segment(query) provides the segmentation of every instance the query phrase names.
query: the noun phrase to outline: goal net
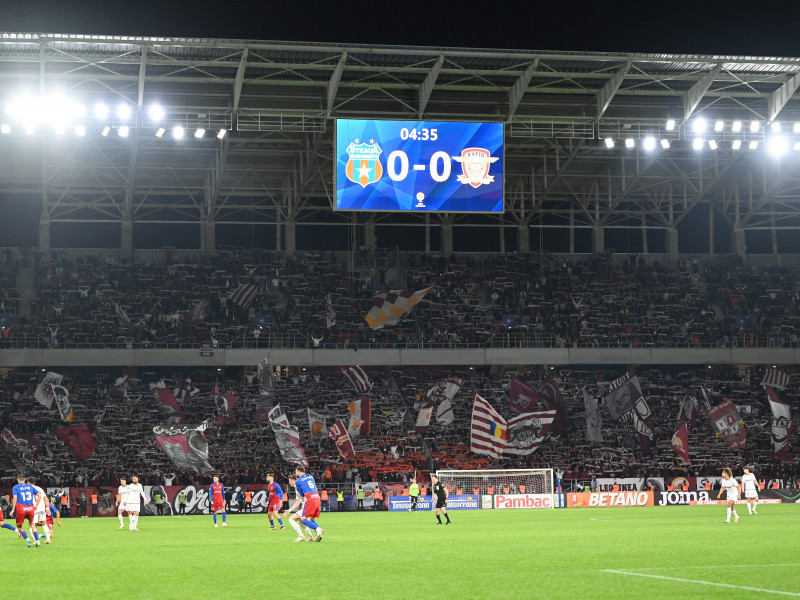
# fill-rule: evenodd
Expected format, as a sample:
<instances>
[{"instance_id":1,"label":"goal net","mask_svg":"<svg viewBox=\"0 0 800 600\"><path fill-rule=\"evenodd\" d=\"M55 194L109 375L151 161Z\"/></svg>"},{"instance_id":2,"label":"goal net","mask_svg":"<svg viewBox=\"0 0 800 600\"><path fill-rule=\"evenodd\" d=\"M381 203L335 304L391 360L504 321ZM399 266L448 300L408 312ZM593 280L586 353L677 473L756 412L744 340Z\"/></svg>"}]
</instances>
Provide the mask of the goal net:
<instances>
[{"instance_id":1,"label":"goal net","mask_svg":"<svg viewBox=\"0 0 800 600\"><path fill-rule=\"evenodd\" d=\"M502 469L500 470L440 470L436 473L439 479L447 488L450 495L472 494L481 496L483 508L545 508L555 507L553 469Z\"/></svg>"}]
</instances>

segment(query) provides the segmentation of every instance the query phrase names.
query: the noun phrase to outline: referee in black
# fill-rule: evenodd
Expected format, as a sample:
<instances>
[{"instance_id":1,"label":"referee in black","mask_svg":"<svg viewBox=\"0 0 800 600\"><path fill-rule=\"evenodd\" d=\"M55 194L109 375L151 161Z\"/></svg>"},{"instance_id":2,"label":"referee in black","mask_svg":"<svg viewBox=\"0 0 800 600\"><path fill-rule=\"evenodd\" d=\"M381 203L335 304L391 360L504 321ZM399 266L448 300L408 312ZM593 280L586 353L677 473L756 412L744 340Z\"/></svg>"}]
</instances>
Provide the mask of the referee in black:
<instances>
[{"instance_id":1,"label":"referee in black","mask_svg":"<svg viewBox=\"0 0 800 600\"><path fill-rule=\"evenodd\" d=\"M452 524L447 512L446 505L447 504L448 492L447 488L441 483L436 475L431 474L432 492L436 499L435 510L438 523L436 525L442 525L440 511L447 518L446 525Z\"/></svg>"}]
</instances>

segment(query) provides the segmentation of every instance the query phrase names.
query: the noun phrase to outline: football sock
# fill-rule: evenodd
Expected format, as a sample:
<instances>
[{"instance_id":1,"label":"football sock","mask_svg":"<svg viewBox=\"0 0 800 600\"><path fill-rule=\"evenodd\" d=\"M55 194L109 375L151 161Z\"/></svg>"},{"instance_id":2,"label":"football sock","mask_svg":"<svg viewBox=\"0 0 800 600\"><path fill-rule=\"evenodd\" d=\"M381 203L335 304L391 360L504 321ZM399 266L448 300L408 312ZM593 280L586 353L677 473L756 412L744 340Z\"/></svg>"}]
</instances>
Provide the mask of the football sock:
<instances>
[{"instance_id":1,"label":"football sock","mask_svg":"<svg viewBox=\"0 0 800 600\"><path fill-rule=\"evenodd\" d=\"M305 531L307 535L310 539L314 539L315 536L314 535L312 531L312 530L307 527L305 527Z\"/></svg>"},{"instance_id":2,"label":"football sock","mask_svg":"<svg viewBox=\"0 0 800 600\"><path fill-rule=\"evenodd\" d=\"M445 514L445 516L447 520L448 524L449 523L451 522L448 514Z\"/></svg>"},{"instance_id":3,"label":"football sock","mask_svg":"<svg viewBox=\"0 0 800 600\"><path fill-rule=\"evenodd\" d=\"M730 521L732 511L730 507L728 507L727 510L727 520Z\"/></svg>"},{"instance_id":4,"label":"football sock","mask_svg":"<svg viewBox=\"0 0 800 600\"><path fill-rule=\"evenodd\" d=\"M215 512L213 515L214 524L217 524L217 516Z\"/></svg>"},{"instance_id":5,"label":"football sock","mask_svg":"<svg viewBox=\"0 0 800 600\"><path fill-rule=\"evenodd\" d=\"M16 529L15 527L9 524L5 523L2 526L2 528L10 529L11 531L15 531Z\"/></svg>"},{"instance_id":6,"label":"football sock","mask_svg":"<svg viewBox=\"0 0 800 600\"><path fill-rule=\"evenodd\" d=\"M227 522L226 521L226 513L223 513L222 516L223 523Z\"/></svg>"},{"instance_id":7,"label":"football sock","mask_svg":"<svg viewBox=\"0 0 800 600\"><path fill-rule=\"evenodd\" d=\"M316 530L318 526L317 525L316 523L307 519L302 519L301 521L307 528L311 529Z\"/></svg>"},{"instance_id":8,"label":"football sock","mask_svg":"<svg viewBox=\"0 0 800 600\"><path fill-rule=\"evenodd\" d=\"M123 527L124 525L124 517L121 515L118 516L120 522L120 526Z\"/></svg>"},{"instance_id":9,"label":"football sock","mask_svg":"<svg viewBox=\"0 0 800 600\"><path fill-rule=\"evenodd\" d=\"M23 530L19 530L23 538L27 540L28 538L28 537L27 533Z\"/></svg>"},{"instance_id":10,"label":"football sock","mask_svg":"<svg viewBox=\"0 0 800 600\"><path fill-rule=\"evenodd\" d=\"M34 531L32 532L35 540L36 541L38 542L39 540L39 536L38 531Z\"/></svg>"},{"instance_id":11,"label":"football sock","mask_svg":"<svg viewBox=\"0 0 800 600\"><path fill-rule=\"evenodd\" d=\"M278 522L282 528L284 525L284 524L281 518L279 516L278 521Z\"/></svg>"},{"instance_id":12,"label":"football sock","mask_svg":"<svg viewBox=\"0 0 800 600\"><path fill-rule=\"evenodd\" d=\"M273 519L270 518L269 521L271 527L274 527L274 523Z\"/></svg>"},{"instance_id":13,"label":"football sock","mask_svg":"<svg viewBox=\"0 0 800 600\"><path fill-rule=\"evenodd\" d=\"M293 519L289 519L289 523L294 530L295 530L299 537L305 537L301 531L299 523L295 520Z\"/></svg>"},{"instance_id":14,"label":"football sock","mask_svg":"<svg viewBox=\"0 0 800 600\"><path fill-rule=\"evenodd\" d=\"M437 517L437 521L438 521L440 525L441 523L441 516L437 514L436 517Z\"/></svg>"},{"instance_id":15,"label":"football sock","mask_svg":"<svg viewBox=\"0 0 800 600\"><path fill-rule=\"evenodd\" d=\"M49 529L45 524L44 529L46 541L50 542L50 531Z\"/></svg>"}]
</instances>

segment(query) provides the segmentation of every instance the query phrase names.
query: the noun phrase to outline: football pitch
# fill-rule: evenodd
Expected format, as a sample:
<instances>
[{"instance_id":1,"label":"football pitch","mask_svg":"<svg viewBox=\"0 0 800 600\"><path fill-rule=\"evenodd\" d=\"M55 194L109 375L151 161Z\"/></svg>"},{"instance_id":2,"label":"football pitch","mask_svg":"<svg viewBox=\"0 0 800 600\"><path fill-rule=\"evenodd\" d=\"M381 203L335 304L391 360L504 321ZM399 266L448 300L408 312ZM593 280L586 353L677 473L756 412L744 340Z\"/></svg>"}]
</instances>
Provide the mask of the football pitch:
<instances>
[{"instance_id":1,"label":"football pitch","mask_svg":"<svg viewBox=\"0 0 800 600\"><path fill-rule=\"evenodd\" d=\"M29 549L10 532L0 532L0 548L9 575L12 568L16 574L3 585L8 597L42 593L60 600L79 598L171 599L196 597L376 599L503 598L593 599L634 598L800 598L800 507L793 505L766 505L753 517L741 506L739 523L723 524L724 506L538 510L452 511L452 526L437 526L433 513L323 513L319 521L326 531L321 543L293 543L293 529L269 531L266 515L228 515L229 528L214 528L211 516L142 517L137 533L119 529L116 518L63 519L63 526L56 529L53 545Z\"/></svg>"}]
</instances>

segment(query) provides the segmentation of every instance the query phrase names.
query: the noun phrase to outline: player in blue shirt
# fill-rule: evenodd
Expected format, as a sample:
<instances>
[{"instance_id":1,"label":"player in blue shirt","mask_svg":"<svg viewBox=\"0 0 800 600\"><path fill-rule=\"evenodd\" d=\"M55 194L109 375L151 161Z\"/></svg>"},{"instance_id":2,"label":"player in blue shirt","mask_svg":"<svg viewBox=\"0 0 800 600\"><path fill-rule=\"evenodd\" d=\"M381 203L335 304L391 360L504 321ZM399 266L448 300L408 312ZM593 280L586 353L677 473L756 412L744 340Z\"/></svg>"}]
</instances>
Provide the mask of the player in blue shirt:
<instances>
[{"instance_id":1,"label":"player in blue shirt","mask_svg":"<svg viewBox=\"0 0 800 600\"><path fill-rule=\"evenodd\" d=\"M16 514L16 524L26 542L27 546L31 548L31 542L24 530L24 523L27 518L31 531L35 539L35 546L40 547L38 531L36 527L34 515L34 509L39 499L38 491L31 485L26 482L26 477L22 474L18 474L17 479L18 483L12 488L12 503L11 512Z\"/></svg>"},{"instance_id":2,"label":"player in blue shirt","mask_svg":"<svg viewBox=\"0 0 800 600\"><path fill-rule=\"evenodd\" d=\"M311 529L316 531L317 535L316 542L322 541L323 530L314 520L320 516L321 501L314 478L309 474L305 473L305 468L302 466L297 466L295 472L297 476L296 485L299 494L303 495L306 501L303 510L303 515L302 524Z\"/></svg>"}]
</instances>

